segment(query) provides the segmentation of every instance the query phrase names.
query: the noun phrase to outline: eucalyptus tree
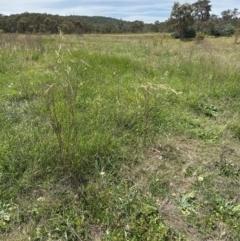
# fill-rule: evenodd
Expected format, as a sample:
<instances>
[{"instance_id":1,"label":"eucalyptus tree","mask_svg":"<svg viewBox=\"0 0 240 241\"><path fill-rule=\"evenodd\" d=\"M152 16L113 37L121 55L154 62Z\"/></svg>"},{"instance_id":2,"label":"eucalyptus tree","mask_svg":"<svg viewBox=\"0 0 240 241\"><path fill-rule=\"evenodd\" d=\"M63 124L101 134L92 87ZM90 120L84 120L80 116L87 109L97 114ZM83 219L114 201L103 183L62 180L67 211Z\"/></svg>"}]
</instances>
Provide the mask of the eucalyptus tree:
<instances>
[{"instance_id":1,"label":"eucalyptus tree","mask_svg":"<svg viewBox=\"0 0 240 241\"><path fill-rule=\"evenodd\" d=\"M228 23L230 23L236 27L238 24L237 25L238 21L238 16L240 13L237 8L235 8L232 10L229 9L222 12L221 13L223 22Z\"/></svg>"},{"instance_id":2,"label":"eucalyptus tree","mask_svg":"<svg viewBox=\"0 0 240 241\"><path fill-rule=\"evenodd\" d=\"M208 0L198 0L198 1L192 4L193 8L193 15L196 21L195 28L196 26L197 30L205 33L209 33L210 32L209 23L211 16L210 11L211 13L211 8L210 1Z\"/></svg>"},{"instance_id":3,"label":"eucalyptus tree","mask_svg":"<svg viewBox=\"0 0 240 241\"><path fill-rule=\"evenodd\" d=\"M131 23L131 30L133 33L142 32L144 27L144 22L143 21L135 20L135 21Z\"/></svg>"},{"instance_id":4,"label":"eucalyptus tree","mask_svg":"<svg viewBox=\"0 0 240 241\"><path fill-rule=\"evenodd\" d=\"M194 17L193 13L194 9L192 5L188 3L182 4L182 6L179 2L175 2L172 8L172 9L169 21L170 21L171 25L175 28L179 35L180 39L184 39L185 37L186 32L188 31L189 27L192 27L194 23Z\"/></svg>"},{"instance_id":5,"label":"eucalyptus tree","mask_svg":"<svg viewBox=\"0 0 240 241\"><path fill-rule=\"evenodd\" d=\"M210 14L212 5L211 7L210 2L209 0L198 0L198 1L192 4L193 8L193 14L196 19L200 21L206 21L210 19Z\"/></svg>"}]
</instances>

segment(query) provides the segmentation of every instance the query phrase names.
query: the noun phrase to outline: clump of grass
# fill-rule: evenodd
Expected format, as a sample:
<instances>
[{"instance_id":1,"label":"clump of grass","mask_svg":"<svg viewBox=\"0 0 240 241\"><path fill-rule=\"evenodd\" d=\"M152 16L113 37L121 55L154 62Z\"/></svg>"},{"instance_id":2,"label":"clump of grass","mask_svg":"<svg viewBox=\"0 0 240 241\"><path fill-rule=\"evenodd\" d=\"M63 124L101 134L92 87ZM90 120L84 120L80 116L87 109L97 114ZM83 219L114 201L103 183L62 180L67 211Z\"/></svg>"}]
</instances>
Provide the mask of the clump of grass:
<instances>
[{"instance_id":1,"label":"clump of grass","mask_svg":"<svg viewBox=\"0 0 240 241\"><path fill-rule=\"evenodd\" d=\"M197 34L195 38L196 43L201 43L206 37L206 35L204 33L201 32L197 33Z\"/></svg>"},{"instance_id":2,"label":"clump of grass","mask_svg":"<svg viewBox=\"0 0 240 241\"><path fill-rule=\"evenodd\" d=\"M240 140L240 126L238 122L232 122L228 124L227 128L230 132L232 136L238 140Z\"/></svg>"}]
</instances>

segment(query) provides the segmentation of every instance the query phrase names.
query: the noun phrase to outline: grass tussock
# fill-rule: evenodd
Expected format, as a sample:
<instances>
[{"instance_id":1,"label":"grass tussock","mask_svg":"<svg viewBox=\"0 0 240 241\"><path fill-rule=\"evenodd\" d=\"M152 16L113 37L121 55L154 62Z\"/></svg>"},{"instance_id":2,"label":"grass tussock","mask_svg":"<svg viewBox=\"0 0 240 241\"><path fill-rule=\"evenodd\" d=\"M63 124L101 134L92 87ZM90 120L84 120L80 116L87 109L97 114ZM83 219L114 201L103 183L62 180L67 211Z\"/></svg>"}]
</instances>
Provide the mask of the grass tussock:
<instances>
[{"instance_id":1,"label":"grass tussock","mask_svg":"<svg viewBox=\"0 0 240 241\"><path fill-rule=\"evenodd\" d=\"M239 95L240 83L239 60L238 56L239 45L234 44L234 38L206 38L200 42L183 42L171 39L168 35L87 35L83 37L73 36L40 36L9 34L0 34L0 101L0 240L119 240L239 240L240 216L239 182L240 170L239 162L240 154Z\"/></svg>"}]
</instances>

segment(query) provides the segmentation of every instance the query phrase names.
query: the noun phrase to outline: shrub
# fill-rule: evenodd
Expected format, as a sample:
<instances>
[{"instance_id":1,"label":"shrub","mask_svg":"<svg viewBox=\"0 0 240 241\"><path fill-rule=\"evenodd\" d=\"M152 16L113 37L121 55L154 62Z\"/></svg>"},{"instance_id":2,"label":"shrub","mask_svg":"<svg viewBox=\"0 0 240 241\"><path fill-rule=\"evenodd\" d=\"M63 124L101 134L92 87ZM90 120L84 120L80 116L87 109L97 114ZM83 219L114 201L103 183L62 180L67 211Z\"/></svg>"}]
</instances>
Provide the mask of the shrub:
<instances>
[{"instance_id":1,"label":"shrub","mask_svg":"<svg viewBox=\"0 0 240 241\"><path fill-rule=\"evenodd\" d=\"M188 39L195 38L196 36L196 32L195 28L191 27L188 27L183 33L183 34L182 38L184 39ZM180 33L181 32L175 31L177 32L174 32L170 35L174 38L181 38Z\"/></svg>"},{"instance_id":2,"label":"shrub","mask_svg":"<svg viewBox=\"0 0 240 241\"><path fill-rule=\"evenodd\" d=\"M234 34L235 32L235 27L229 24L227 24L221 32L221 35L224 36L230 36Z\"/></svg>"},{"instance_id":3,"label":"shrub","mask_svg":"<svg viewBox=\"0 0 240 241\"><path fill-rule=\"evenodd\" d=\"M184 38L189 38L187 39L191 38L195 38L196 36L196 31L194 27L188 27L184 33Z\"/></svg>"},{"instance_id":4,"label":"shrub","mask_svg":"<svg viewBox=\"0 0 240 241\"><path fill-rule=\"evenodd\" d=\"M215 28L211 29L211 33L210 31L211 35L212 35L216 37L222 36L221 35L221 30L217 27L213 27Z\"/></svg>"},{"instance_id":5,"label":"shrub","mask_svg":"<svg viewBox=\"0 0 240 241\"><path fill-rule=\"evenodd\" d=\"M205 39L206 35L202 32L198 32L200 33L197 33L196 38L197 41L201 41Z\"/></svg>"},{"instance_id":6,"label":"shrub","mask_svg":"<svg viewBox=\"0 0 240 241\"><path fill-rule=\"evenodd\" d=\"M225 36L230 36L234 34L235 32L235 27L229 24L225 25L223 28L217 27L215 26L211 31L211 35L216 36L214 37Z\"/></svg>"},{"instance_id":7,"label":"shrub","mask_svg":"<svg viewBox=\"0 0 240 241\"><path fill-rule=\"evenodd\" d=\"M174 32L170 35L174 38L179 39L180 37L180 33L178 32Z\"/></svg>"}]
</instances>

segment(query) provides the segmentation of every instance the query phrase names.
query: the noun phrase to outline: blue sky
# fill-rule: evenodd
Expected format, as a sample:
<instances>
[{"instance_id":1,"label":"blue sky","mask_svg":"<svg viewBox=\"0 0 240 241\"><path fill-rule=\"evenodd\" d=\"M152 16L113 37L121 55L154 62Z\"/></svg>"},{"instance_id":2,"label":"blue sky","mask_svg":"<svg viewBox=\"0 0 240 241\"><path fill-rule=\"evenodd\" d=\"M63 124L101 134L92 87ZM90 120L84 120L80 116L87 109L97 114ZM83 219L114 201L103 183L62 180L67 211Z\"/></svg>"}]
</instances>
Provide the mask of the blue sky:
<instances>
[{"instance_id":1,"label":"blue sky","mask_svg":"<svg viewBox=\"0 0 240 241\"><path fill-rule=\"evenodd\" d=\"M162 0L117 0L46 0L36 0L38 1L24 0L13 1L7 0L0 0L0 14L8 15L13 14L26 12L45 13L63 15L73 15L96 16L110 17L130 21L138 20L143 21L146 23L153 23L157 20L161 22L167 20L170 15L174 1ZM223 10L238 8L240 12L240 0L211 0L212 9L212 13L219 15ZM180 4L185 2L192 3L198 1L196 0L183 1L179 0Z\"/></svg>"}]
</instances>

